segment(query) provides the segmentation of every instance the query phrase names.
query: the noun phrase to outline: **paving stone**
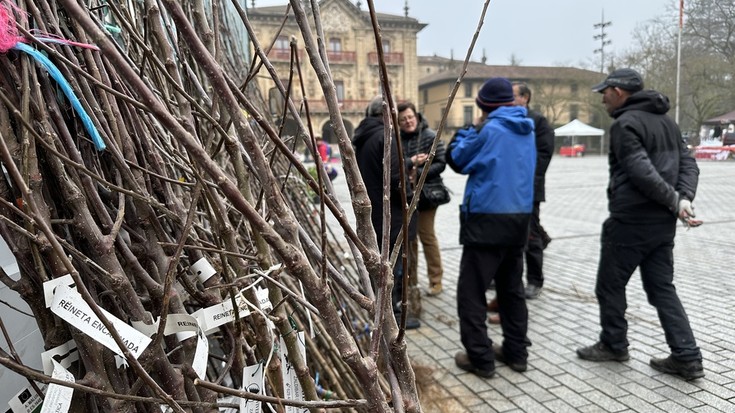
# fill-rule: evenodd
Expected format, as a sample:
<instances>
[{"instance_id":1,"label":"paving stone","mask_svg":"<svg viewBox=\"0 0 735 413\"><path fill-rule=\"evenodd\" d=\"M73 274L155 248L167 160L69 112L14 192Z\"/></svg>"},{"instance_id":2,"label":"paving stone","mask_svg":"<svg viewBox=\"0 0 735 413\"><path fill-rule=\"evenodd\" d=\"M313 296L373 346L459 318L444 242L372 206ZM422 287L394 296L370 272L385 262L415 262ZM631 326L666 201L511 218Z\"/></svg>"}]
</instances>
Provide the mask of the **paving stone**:
<instances>
[{"instance_id":1,"label":"paving stone","mask_svg":"<svg viewBox=\"0 0 735 413\"><path fill-rule=\"evenodd\" d=\"M659 394L660 394L665 398L671 401L690 409L697 407L702 405L703 403L695 398L672 387L665 386L659 388L654 391Z\"/></svg>"},{"instance_id":2,"label":"paving stone","mask_svg":"<svg viewBox=\"0 0 735 413\"><path fill-rule=\"evenodd\" d=\"M724 411L720 410L716 407L708 405L704 406L702 406L695 409L693 411L697 413L720 413ZM731 409L727 412L732 411Z\"/></svg>"},{"instance_id":3,"label":"paving stone","mask_svg":"<svg viewBox=\"0 0 735 413\"><path fill-rule=\"evenodd\" d=\"M505 412L509 412L518 408L515 404L514 404L504 395L498 391L494 390L493 391L483 392L478 394L481 400L485 401L485 406L493 409L490 411ZM482 406L473 406L478 409Z\"/></svg>"},{"instance_id":4,"label":"paving stone","mask_svg":"<svg viewBox=\"0 0 735 413\"><path fill-rule=\"evenodd\" d=\"M629 394L631 395L624 396L617 399L616 400L629 408L633 411L647 412L656 413L664 413L666 412L643 399L637 395Z\"/></svg>"},{"instance_id":5,"label":"paving stone","mask_svg":"<svg viewBox=\"0 0 735 413\"><path fill-rule=\"evenodd\" d=\"M604 409L604 411L611 412L620 412L626 409L625 405L621 404L613 398L598 390L589 391L581 395L586 398L596 405Z\"/></svg>"},{"instance_id":6,"label":"paving stone","mask_svg":"<svg viewBox=\"0 0 735 413\"><path fill-rule=\"evenodd\" d=\"M544 407L545 407L550 411L556 413L571 413L578 412L578 410L572 406L568 404L563 400L556 399L548 402L544 403Z\"/></svg>"},{"instance_id":7,"label":"paving stone","mask_svg":"<svg viewBox=\"0 0 735 413\"><path fill-rule=\"evenodd\" d=\"M687 413L693 411L690 409L682 406L672 401L668 400L655 404L656 407L661 410L670 413Z\"/></svg>"},{"instance_id":8,"label":"paving stone","mask_svg":"<svg viewBox=\"0 0 735 413\"><path fill-rule=\"evenodd\" d=\"M728 400L723 399L717 396L716 394L704 391L703 391L692 394L691 396L707 405L707 406L716 408L723 412L735 412L735 403Z\"/></svg>"}]
</instances>

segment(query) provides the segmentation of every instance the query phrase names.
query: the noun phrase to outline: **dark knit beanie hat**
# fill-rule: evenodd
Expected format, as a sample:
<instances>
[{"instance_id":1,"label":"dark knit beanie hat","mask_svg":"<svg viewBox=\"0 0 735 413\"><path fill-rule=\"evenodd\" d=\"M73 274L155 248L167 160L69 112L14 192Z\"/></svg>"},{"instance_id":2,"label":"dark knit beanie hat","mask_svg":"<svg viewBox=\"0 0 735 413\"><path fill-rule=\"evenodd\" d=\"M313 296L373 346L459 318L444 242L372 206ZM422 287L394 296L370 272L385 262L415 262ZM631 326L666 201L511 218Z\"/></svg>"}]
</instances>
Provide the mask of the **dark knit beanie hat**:
<instances>
[{"instance_id":1,"label":"dark knit beanie hat","mask_svg":"<svg viewBox=\"0 0 735 413\"><path fill-rule=\"evenodd\" d=\"M482 86L479 91L476 99L476 103L480 109L486 112L490 112L500 106L506 106L514 104L514 96L511 82L504 78L489 78Z\"/></svg>"}]
</instances>

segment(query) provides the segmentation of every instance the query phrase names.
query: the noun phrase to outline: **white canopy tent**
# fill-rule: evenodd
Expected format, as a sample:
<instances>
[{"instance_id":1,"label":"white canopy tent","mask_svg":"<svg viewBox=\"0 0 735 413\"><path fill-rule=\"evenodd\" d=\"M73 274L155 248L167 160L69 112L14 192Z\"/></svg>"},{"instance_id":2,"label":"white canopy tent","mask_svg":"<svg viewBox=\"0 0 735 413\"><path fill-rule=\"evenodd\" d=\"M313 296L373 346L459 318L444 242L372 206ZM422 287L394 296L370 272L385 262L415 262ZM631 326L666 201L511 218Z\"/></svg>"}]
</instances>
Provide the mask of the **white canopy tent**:
<instances>
[{"instance_id":1,"label":"white canopy tent","mask_svg":"<svg viewBox=\"0 0 735 413\"><path fill-rule=\"evenodd\" d=\"M574 119L569 123L554 130L556 136L569 136L573 137L580 136L604 136L604 130L593 127L582 122L577 119Z\"/></svg>"},{"instance_id":2,"label":"white canopy tent","mask_svg":"<svg viewBox=\"0 0 735 413\"><path fill-rule=\"evenodd\" d=\"M576 137L593 137L598 136L602 138L606 132L602 129L599 129L586 124L576 119L575 119L567 124L555 129L554 131L556 137L572 137L572 144L576 144ZM601 154L602 152L602 144L601 146Z\"/></svg>"}]
</instances>

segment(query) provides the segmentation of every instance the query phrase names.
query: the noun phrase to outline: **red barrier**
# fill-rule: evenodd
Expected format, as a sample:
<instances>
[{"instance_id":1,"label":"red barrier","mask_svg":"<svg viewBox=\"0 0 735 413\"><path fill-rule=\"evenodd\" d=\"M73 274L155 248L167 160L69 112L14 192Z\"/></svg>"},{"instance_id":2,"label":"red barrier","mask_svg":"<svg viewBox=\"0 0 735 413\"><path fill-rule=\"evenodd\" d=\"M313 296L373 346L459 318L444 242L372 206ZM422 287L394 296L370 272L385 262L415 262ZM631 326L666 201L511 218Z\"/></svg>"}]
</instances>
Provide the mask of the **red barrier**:
<instances>
[{"instance_id":1,"label":"red barrier","mask_svg":"<svg viewBox=\"0 0 735 413\"><path fill-rule=\"evenodd\" d=\"M561 146L559 153L561 156L583 156L585 151L585 145L581 144L577 144L570 146Z\"/></svg>"},{"instance_id":2,"label":"red barrier","mask_svg":"<svg viewBox=\"0 0 735 413\"><path fill-rule=\"evenodd\" d=\"M695 148L694 157L697 159L724 160L730 159L732 153L735 152L735 146L699 146Z\"/></svg>"}]
</instances>

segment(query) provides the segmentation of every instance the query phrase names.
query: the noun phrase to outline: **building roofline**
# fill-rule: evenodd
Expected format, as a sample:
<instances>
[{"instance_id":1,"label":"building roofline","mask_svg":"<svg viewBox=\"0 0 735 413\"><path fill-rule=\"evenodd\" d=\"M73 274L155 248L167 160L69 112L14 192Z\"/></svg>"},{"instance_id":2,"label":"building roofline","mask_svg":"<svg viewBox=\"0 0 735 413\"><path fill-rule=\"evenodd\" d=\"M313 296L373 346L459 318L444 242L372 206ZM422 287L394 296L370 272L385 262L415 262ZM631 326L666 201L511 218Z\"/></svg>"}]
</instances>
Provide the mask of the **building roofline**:
<instances>
[{"instance_id":1,"label":"building roofline","mask_svg":"<svg viewBox=\"0 0 735 413\"><path fill-rule=\"evenodd\" d=\"M376 12L376 17L381 25L393 27L403 27L415 29L418 33L429 24L419 22L416 18L392 14ZM271 6L248 8L247 12L251 15L263 18L271 18L282 19L287 9L287 4L277 6ZM363 10L359 8L351 2L346 0L320 0L319 5L321 8L323 3L330 1L339 1L351 9L355 13L357 17L370 25L370 15L368 10Z\"/></svg>"},{"instance_id":2,"label":"building roofline","mask_svg":"<svg viewBox=\"0 0 735 413\"><path fill-rule=\"evenodd\" d=\"M485 80L492 77L503 77L513 80L528 80L532 79L536 80L551 79L572 79L576 78L585 81L589 80L591 85L604 76L598 72L572 67L534 66L487 65L480 64L476 63L468 65L467 72L464 77L464 80ZM463 62L455 60L459 66L455 69L439 72L419 79L419 87L425 87L457 80L459 76Z\"/></svg>"}]
</instances>

